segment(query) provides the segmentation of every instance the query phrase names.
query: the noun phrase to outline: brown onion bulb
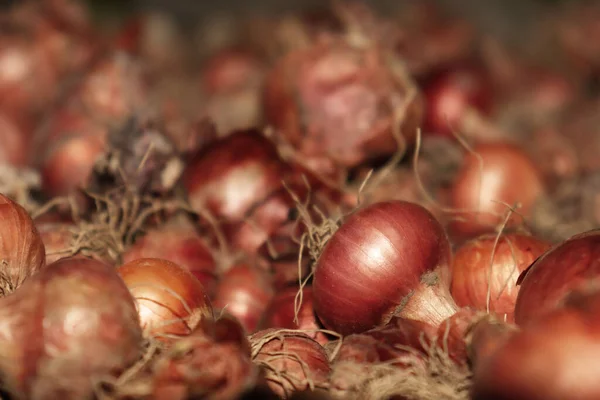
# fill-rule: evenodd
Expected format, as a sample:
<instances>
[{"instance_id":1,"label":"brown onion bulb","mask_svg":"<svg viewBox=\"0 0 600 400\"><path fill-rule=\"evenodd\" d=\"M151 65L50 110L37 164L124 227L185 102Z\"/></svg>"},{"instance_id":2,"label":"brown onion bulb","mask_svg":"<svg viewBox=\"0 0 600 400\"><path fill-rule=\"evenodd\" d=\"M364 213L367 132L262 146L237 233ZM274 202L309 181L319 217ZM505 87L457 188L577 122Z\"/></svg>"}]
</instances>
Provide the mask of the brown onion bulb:
<instances>
[{"instance_id":1,"label":"brown onion bulb","mask_svg":"<svg viewBox=\"0 0 600 400\"><path fill-rule=\"evenodd\" d=\"M423 107L422 100L410 85L396 75L396 69L401 68L391 54L386 54L376 46L364 49L353 47L344 40L334 39L315 43L307 48L291 52L278 63L267 78L264 104L267 121L303 154L310 156L329 156L341 165L352 167L374 158L393 154L398 146L392 134L393 129L400 129L407 142L411 142L415 137L417 125L421 122ZM406 112L399 121L396 113L406 105ZM406 104L411 94L416 96L410 104Z\"/></svg>"},{"instance_id":2,"label":"brown onion bulb","mask_svg":"<svg viewBox=\"0 0 600 400\"><path fill-rule=\"evenodd\" d=\"M123 282L113 268L98 261L77 257L61 260L42 270L11 295L0 300L0 367L3 389L15 398L48 399L93 399L99 378L114 378L139 359L142 351L142 334L134 301Z\"/></svg>"},{"instance_id":3,"label":"brown onion bulb","mask_svg":"<svg viewBox=\"0 0 600 400\"><path fill-rule=\"evenodd\" d=\"M322 388L326 385L330 371L329 361L324 349L316 342L305 334L298 332L273 329L268 329L257 332L250 337L252 348L252 358L255 363L263 367L268 386L281 397L287 398L294 392L307 390L311 387Z\"/></svg>"},{"instance_id":4,"label":"brown onion bulb","mask_svg":"<svg viewBox=\"0 0 600 400\"><path fill-rule=\"evenodd\" d=\"M38 272L46 265L44 244L31 218L24 208L7 197L0 194L0 287L2 294L6 295L19 287L27 279Z\"/></svg>"},{"instance_id":5,"label":"brown onion bulb","mask_svg":"<svg viewBox=\"0 0 600 400\"><path fill-rule=\"evenodd\" d=\"M462 307L469 307L494 313L510 322L514 321L514 310L519 288L516 283L521 272L525 269L550 247L549 243L528 235L514 233L503 235L498 238L494 235L484 235L462 245L455 253L452 266L452 276L451 293L457 304Z\"/></svg>"},{"instance_id":6,"label":"brown onion bulb","mask_svg":"<svg viewBox=\"0 0 600 400\"><path fill-rule=\"evenodd\" d=\"M535 202L545 191L543 179L537 167L525 153L513 145L501 143L478 144L474 149L474 153L467 154L452 186L450 193L451 207L456 210L458 219L450 225L452 233L460 237L471 237L481 233L493 231L495 227L501 224L508 209L502 202L512 207L518 202L522 206L517 210L519 214L528 217ZM523 221L521 217L513 213L508 225L512 226Z\"/></svg>"},{"instance_id":7,"label":"brown onion bulb","mask_svg":"<svg viewBox=\"0 0 600 400\"><path fill-rule=\"evenodd\" d=\"M515 307L515 321L520 325L539 319L559 306L564 299L570 292L591 282L597 281L600 275L600 230L595 230L577 235L555 246L540 257L519 277L520 288Z\"/></svg>"},{"instance_id":8,"label":"brown onion bulb","mask_svg":"<svg viewBox=\"0 0 600 400\"><path fill-rule=\"evenodd\" d=\"M387 323L394 316L418 320L436 325L456 311L456 305L450 295L450 269L451 255L449 242L442 226L426 209L416 204L402 201L391 201L372 204L351 215L326 244L316 263L313 285L315 311L325 327L345 335L362 332Z\"/></svg>"},{"instance_id":9,"label":"brown onion bulb","mask_svg":"<svg viewBox=\"0 0 600 400\"><path fill-rule=\"evenodd\" d=\"M141 324L148 334L163 340L169 340L174 336L184 336L189 334L203 318L213 319L213 310L209 299L202 285L191 273L179 266L167 260L148 258L134 260L121 266L118 270L119 274L131 292L137 303Z\"/></svg>"}]
</instances>

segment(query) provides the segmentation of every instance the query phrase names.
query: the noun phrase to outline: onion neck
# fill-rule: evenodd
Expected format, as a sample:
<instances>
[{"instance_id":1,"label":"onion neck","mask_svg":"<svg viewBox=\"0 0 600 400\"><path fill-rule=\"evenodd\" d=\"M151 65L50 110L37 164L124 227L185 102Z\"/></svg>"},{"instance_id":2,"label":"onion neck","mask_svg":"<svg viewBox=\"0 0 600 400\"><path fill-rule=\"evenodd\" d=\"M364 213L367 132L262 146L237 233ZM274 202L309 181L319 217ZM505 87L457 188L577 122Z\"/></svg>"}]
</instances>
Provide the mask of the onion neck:
<instances>
[{"instance_id":1,"label":"onion neck","mask_svg":"<svg viewBox=\"0 0 600 400\"><path fill-rule=\"evenodd\" d=\"M395 316L425 322L438 327L442 322L456 313L459 308L451 296L449 289L440 282L433 283L433 284L423 281L407 298L402 307L396 311Z\"/></svg>"}]
</instances>

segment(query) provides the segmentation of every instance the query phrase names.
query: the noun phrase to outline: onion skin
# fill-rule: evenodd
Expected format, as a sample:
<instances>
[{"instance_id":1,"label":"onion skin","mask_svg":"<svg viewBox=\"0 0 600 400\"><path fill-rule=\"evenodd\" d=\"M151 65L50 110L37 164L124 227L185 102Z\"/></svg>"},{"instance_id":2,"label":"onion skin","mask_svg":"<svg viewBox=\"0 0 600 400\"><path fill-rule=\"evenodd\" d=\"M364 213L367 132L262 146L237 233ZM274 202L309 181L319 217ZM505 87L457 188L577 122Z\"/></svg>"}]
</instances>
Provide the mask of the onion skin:
<instances>
[{"instance_id":1,"label":"onion skin","mask_svg":"<svg viewBox=\"0 0 600 400\"><path fill-rule=\"evenodd\" d=\"M520 288L515 307L515 321L520 325L539 319L559 306L569 292L588 283L597 281L600 274L600 265L597 260L600 259L600 230L594 230L574 236L555 246L544 254L525 271L524 271L519 279Z\"/></svg>"},{"instance_id":2,"label":"onion skin","mask_svg":"<svg viewBox=\"0 0 600 400\"><path fill-rule=\"evenodd\" d=\"M192 227L168 224L159 228L150 230L133 244L123 255L123 262L127 263L142 258L158 258L168 260L187 270L198 279L210 296L214 292L216 285L216 262L208 246Z\"/></svg>"},{"instance_id":3,"label":"onion skin","mask_svg":"<svg viewBox=\"0 0 600 400\"><path fill-rule=\"evenodd\" d=\"M0 274L2 278L1 287L4 295L17 288L27 279L38 272L46 265L44 244L37 230L33 221L24 208L0 193Z\"/></svg>"},{"instance_id":4,"label":"onion skin","mask_svg":"<svg viewBox=\"0 0 600 400\"><path fill-rule=\"evenodd\" d=\"M225 310L239 320L248 333L252 333L256 330L258 323L274 294L273 284L267 272L252 264L239 264L232 267L220 277L216 293L213 299L213 307Z\"/></svg>"},{"instance_id":5,"label":"onion skin","mask_svg":"<svg viewBox=\"0 0 600 400\"><path fill-rule=\"evenodd\" d=\"M323 348L316 342L303 333L290 331L280 331L276 329L268 329L257 332L250 337L252 352L253 362L264 367L267 383L271 390L283 398L288 398L293 392L309 390L309 380L316 387L321 387L326 384L330 371L329 361Z\"/></svg>"},{"instance_id":6,"label":"onion skin","mask_svg":"<svg viewBox=\"0 0 600 400\"><path fill-rule=\"evenodd\" d=\"M387 323L393 315L418 320L436 325L456 311L456 306L449 293L450 280L449 265L451 258L449 242L441 225L426 209L416 204L400 201L391 201L374 204L360 210L351 216L329 240L316 264L313 286L315 311L323 324L328 328L344 335L362 332Z\"/></svg>"},{"instance_id":7,"label":"onion skin","mask_svg":"<svg viewBox=\"0 0 600 400\"><path fill-rule=\"evenodd\" d=\"M119 267L118 272L136 300L138 305L141 325L149 335L168 342L172 337L188 335L203 318L214 318L211 303L201 283L190 273L178 265L166 260L149 258L134 260Z\"/></svg>"},{"instance_id":8,"label":"onion skin","mask_svg":"<svg viewBox=\"0 0 600 400\"><path fill-rule=\"evenodd\" d=\"M142 334L134 301L129 292L113 268L98 261L78 257L60 260L33 277L14 293L0 300L1 327L0 342L0 370L2 374L3 388L16 398L47 399L93 399L95 379L111 376L123 370L137 360L141 353Z\"/></svg>"},{"instance_id":9,"label":"onion skin","mask_svg":"<svg viewBox=\"0 0 600 400\"><path fill-rule=\"evenodd\" d=\"M462 307L472 307L478 310L487 310L487 301L488 287L490 291L490 298L489 311L505 318L509 322L514 322L514 309L519 288L516 284L517 279L521 272L531 265L536 259L552 246L548 243L532 236L515 233L500 236L496 246L496 235L481 236L464 244L455 252L452 267L452 276L451 293L457 304Z\"/></svg>"},{"instance_id":10,"label":"onion skin","mask_svg":"<svg viewBox=\"0 0 600 400\"><path fill-rule=\"evenodd\" d=\"M416 133L416 128L422 119L423 103L419 95L407 108L405 118L401 121L394 121L394 113L407 99L411 89L394 75L393 69L395 60L376 46L365 49L354 48L344 40L334 38L330 40L317 41L308 47L291 52L278 63L267 77L264 102L267 121L304 155L311 156L329 156L342 166L354 167L367 160L392 154L397 150L397 144L392 134L393 125L398 122L407 142L412 142Z\"/></svg>"},{"instance_id":11,"label":"onion skin","mask_svg":"<svg viewBox=\"0 0 600 400\"><path fill-rule=\"evenodd\" d=\"M543 400L557 400L561 399L590 400L600 398L600 382L597 378L600 367L600 326L598 322L600 315L600 293L596 290L591 293L572 293L563 306L548 313L524 327L522 331L511 336L503 343L486 359L476 365L473 386L473 400L479 400Z\"/></svg>"},{"instance_id":12,"label":"onion skin","mask_svg":"<svg viewBox=\"0 0 600 400\"><path fill-rule=\"evenodd\" d=\"M235 132L223 139L214 142L197 153L189 162L183 176L183 184L188 194L190 203L193 208L200 211L208 210L217 217L229 220L242 220L251 207L265 198L280 187L285 175L286 165L280 160L274 145L257 131L248 130Z\"/></svg>"},{"instance_id":13,"label":"onion skin","mask_svg":"<svg viewBox=\"0 0 600 400\"><path fill-rule=\"evenodd\" d=\"M295 287L289 287L278 292L273 298L264 313L260 325L262 329L271 328L294 329L309 331L321 329L314 312L312 288L310 286L306 286L302 289ZM308 335L322 345L325 345L330 339L322 332L304 332ZM294 322L295 315L294 304L296 296L299 290L302 290L302 303L298 311L298 323Z\"/></svg>"},{"instance_id":14,"label":"onion skin","mask_svg":"<svg viewBox=\"0 0 600 400\"><path fill-rule=\"evenodd\" d=\"M453 222L450 226L451 233L457 237L470 238L476 235L493 231L495 227L501 224L507 211L506 206L497 202L504 202L511 206L518 202L522 205L517 211L522 215L528 217L535 202L545 191L543 177L534 163L523 151L513 145L501 143L489 143L476 146L473 151L484 161L481 170L478 156L470 153L466 156L449 193L452 209L461 210L458 214L462 220ZM522 222L522 218L513 214L507 225L512 226Z\"/></svg>"}]
</instances>

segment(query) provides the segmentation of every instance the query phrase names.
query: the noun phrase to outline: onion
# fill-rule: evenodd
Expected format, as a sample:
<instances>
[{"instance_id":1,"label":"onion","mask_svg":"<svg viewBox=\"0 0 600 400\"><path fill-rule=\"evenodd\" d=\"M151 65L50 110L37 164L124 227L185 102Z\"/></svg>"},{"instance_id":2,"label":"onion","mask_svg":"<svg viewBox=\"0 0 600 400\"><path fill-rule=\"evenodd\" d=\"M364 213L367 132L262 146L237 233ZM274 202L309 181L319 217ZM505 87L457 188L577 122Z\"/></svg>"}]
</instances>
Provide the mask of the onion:
<instances>
[{"instance_id":1,"label":"onion","mask_svg":"<svg viewBox=\"0 0 600 400\"><path fill-rule=\"evenodd\" d=\"M98 381L109 379L135 362L141 354L142 335L134 302L129 292L113 268L98 261L78 257L60 260L30 279L13 294L0 300L1 326L0 333L0 367L3 389L15 398L50 399L56 398L73 399L92 399Z\"/></svg>"},{"instance_id":2,"label":"onion","mask_svg":"<svg viewBox=\"0 0 600 400\"><path fill-rule=\"evenodd\" d=\"M158 258L170 261L187 270L199 280L209 295L214 292L216 284L216 262L207 244L192 227L179 224L171 224L167 223L161 227L149 230L146 234L137 240L122 256L125 264L140 258Z\"/></svg>"},{"instance_id":3,"label":"onion","mask_svg":"<svg viewBox=\"0 0 600 400\"><path fill-rule=\"evenodd\" d=\"M479 237L461 246L455 253L452 268L452 276L451 293L457 304L462 307L467 306L497 314L511 322L514 320L514 309L519 289L516 285L518 275L549 248L550 244L534 237L522 234L513 233L497 237L493 235L487 235Z\"/></svg>"},{"instance_id":4,"label":"onion","mask_svg":"<svg viewBox=\"0 0 600 400\"><path fill-rule=\"evenodd\" d=\"M23 122L6 112L0 111L0 142L3 144L0 148L0 164L8 164L16 166L21 166L25 165L30 161L29 148L31 136L31 131Z\"/></svg>"},{"instance_id":5,"label":"onion","mask_svg":"<svg viewBox=\"0 0 600 400\"><path fill-rule=\"evenodd\" d=\"M184 173L183 184L187 191L191 206L198 211L209 210L216 216L230 220L241 220L250 209L280 187L285 175L286 166L279 158L275 146L257 131L249 130L234 132L227 137L213 143L203 149L190 160Z\"/></svg>"},{"instance_id":6,"label":"onion","mask_svg":"<svg viewBox=\"0 0 600 400\"><path fill-rule=\"evenodd\" d=\"M238 319L242 324L248 333L252 333L256 330L258 323L274 293L272 281L267 273L253 264L239 264L233 266L221 276L218 284L216 293L213 299L213 306L226 311Z\"/></svg>"},{"instance_id":7,"label":"onion","mask_svg":"<svg viewBox=\"0 0 600 400\"><path fill-rule=\"evenodd\" d=\"M226 317L214 321L205 321L190 335L175 342L171 348L157 360L153 368L153 398L158 400L183 399L208 396L215 399L228 399L237 398L254 384L257 378L257 371L250 359L250 348L244 333L244 329L233 319Z\"/></svg>"},{"instance_id":8,"label":"onion","mask_svg":"<svg viewBox=\"0 0 600 400\"><path fill-rule=\"evenodd\" d=\"M314 313L312 287L306 286L301 289L294 287L287 288L277 293L273 298L264 313L260 325L263 329L270 328L299 329L318 342L323 345L327 343L329 339L324 333L317 331L321 328ZM296 323L295 300L299 290L303 292L299 306Z\"/></svg>"},{"instance_id":9,"label":"onion","mask_svg":"<svg viewBox=\"0 0 600 400\"><path fill-rule=\"evenodd\" d=\"M313 286L314 305L317 315L326 327L342 334L358 333L386 323L394 316L418 320L436 325L456 311L456 306L449 293L451 255L449 243L442 226L426 209L416 204L400 201L392 201L373 204L360 210L351 216L328 241L316 263Z\"/></svg>"},{"instance_id":10,"label":"onion","mask_svg":"<svg viewBox=\"0 0 600 400\"><path fill-rule=\"evenodd\" d=\"M582 286L598 280L600 272L600 265L597 261L600 256L600 230L594 230L574 236L555 246L536 260L529 268L522 273L519 279L520 288L515 307L515 321L521 325L540 318L559 306L569 292Z\"/></svg>"},{"instance_id":11,"label":"onion","mask_svg":"<svg viewBox=\"0 0 600 400\"><path fill-rule=\"evenodd\" d=\"M476 364L472 394L474 400L487 399L535 400L576 399L580 400L597 399L600 395L600 383L597 378L597 372L600 367L599 361L600 353L600 328L597 322L600 316L600 291L596 290L571 293L562 307L541 315L539 319L526 325L521 332L513 334L498 345L497 350L492 352L487 358Z\"/></svg>"},{"instance_id":12,"label":"onion","mask_svg":"<svg viewBox=\"0 0 600 400\"><path fill-rule=\"evenodd\" d=\"M330 369L328 358L323 348L316 342L302 332L268 329L257 332L250 337L252 348L252 360L265 370L265 377L269 386L275 393L284 398L288 398L293 392L317 388L324 388L327 382Z\"/></svg>"},{"instance_id":13,"label":"onion","mask_svg":"<svg viewBox=\"0 0 600 400\"><path fill-rule=\"evenodd\" d=\"M485 114L489 112L492 100L491 85L484 72L471 66L462 65L447 69L429 78L423 90L426 101L426 131L434 134L452 136L454 130L459 132L463 130L463 124L468 112L472 110Z\"/></svg>"},{"instance_id":14,"label":"onion","mask_svg":"<svg viewBox=\"0 0 600 400\"><path fill-rule=\"evenodd\" d=\"M148 334L162 340L168 341L174 336L186 336L196 327L200 320L213 317L212 307L203 287L199 281L188 271L169 261L160 259L146 258L134 260L121 266L118 271L137 302L141 324Z\"/></svg>"},{"instance_id":15,"label":"onion","mask_svg":"<svg viewBox=\"0 0 600 400\"><path fill-rule=\"evenodd\" d=\"M460 237L470 237L491 231L503 222L503 216L508 210L504 202L510 206L520 203L519 214L528 217L535 202L545 191L543 179L537 167L529 157L517 147L508 144L498 143L490 143L477 145L472 153L466 156L452 186L450 193L451 204L454 209L459 211L459 219L451 224L452 233ZM518 223L523 222L521 217L513 214L508 222L507 226L513 226Z\"/></svg>"},{"instance_id":16,"label":"onion","mask_svg":"<svg viewBox=\"0 0 600 400\"><path fill-rule=\"evenodd\" d=\"M72 255L72 242L76 226L71 223L49 222L36 222L36 226L45 249L45 255L46 263L50 264L61 259Z\"/></svg>"},{"instance_id":17,"label":"onion","mask_svg":"<svg viewBox=\"0 0 600 400\"><path fill-rule=\"evenodd\" d=\"M397 75L400 64L390 53L386 53L376 46L365 48L354 47L344 40L332 39L314 43L307 48L294 51L285 56L268 75L265 92L265 110L267 121L304 155L311 156L329 156L341 165L352 167L372 159L393 154L398 146L391 132L399 128L408 143L412 141L421 118L423 105L413 85Z\"/></svg>"},{"instance_id":18,"label":"onion","mask_svg":"<svg viewBox=\"0 0 600 400\"><path fill-rule=\"evenodd\" d=\"M26 279L35 274L45 266L45 251L43 242L31 218L23 207L0 193L0 294L6 295L19 287Z\"/></svg>"}]
</instances>

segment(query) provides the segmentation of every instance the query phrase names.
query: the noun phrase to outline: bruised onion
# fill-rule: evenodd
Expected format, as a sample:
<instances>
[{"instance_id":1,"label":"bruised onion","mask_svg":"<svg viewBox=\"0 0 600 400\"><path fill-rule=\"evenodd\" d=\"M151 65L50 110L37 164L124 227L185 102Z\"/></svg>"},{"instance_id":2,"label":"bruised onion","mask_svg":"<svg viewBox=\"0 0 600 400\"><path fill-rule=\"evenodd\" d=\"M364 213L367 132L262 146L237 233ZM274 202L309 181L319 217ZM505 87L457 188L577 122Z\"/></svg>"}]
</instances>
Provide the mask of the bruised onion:
<instances>
[{"instance_id":1,"label":"bruised onion","mask_svg":"<svg viewBox=\"0 0 600 400\"><path fill-rule=\"evenodd\" d=\"M398 147L392 132L399 129L407 142L414 140L417 125L421 122L423 104L414 86L404 78L399 61L376 45L365 48L354 47L347 42L338 38L316 42L307 48L291 52L278 63L268 76L266 85L264 107L268 122L304 155L311 156L328 156L344 166L352 167L372 159L393 154Z\"/></svg>"},{"instance_id":2,"label":"bruised onion","mask_svg":"<svg viewBox=\"0 0 600 400\"><path fill-rule=\"evenodd\" d=\"M207 244L192 227L176 224L167 224L159 228L151 229L143 236L136 240L134 244L123 253L123 262L127 263L142 258L158 258L170 261L185 269L197 278L209 294L213 293L216 283L216 262Z\"/></svg>"},{"instance_id":3,"label":"bruised onion","mask_svg":"<svg viewBox=\"0 0 600 400\"><path fill-rule=\"evenodd\" d=\"M497 349L476 364L473 380L472 399L477 400L490 399L505 400L547 400L570 399L587 400L597 399L600 395L600 381L596 378L600 367L600 326L598 322L600 315L600 296L596 286L595 290L576 291L569 295L561 307L543 314L536 320L524 326L521 332L516 332L497 345Z\"/></svg>"},{"instance_id":4,"label":"bruised onion","mask_svg":"<svg viewBox=\"0 0 600 400\"><path fill-rule=\"evenodd\" d=\"M467 154L450 190L450 196L452 208L457 211L457 219L451 225L451 232L460 237L471 237L481 233L488 233L501 224L508 210L507 206L512 207L519 203L518 216L513 213L507 225L511 226L523 222L522 216L528 217L535 202L545 191L543 179L537 167L529 157L521 150L513 145L501 143L489 143L476 146L473 153Z\"/></svg>"},{"instance_id":5,"label":"bruised onion","mask_svg":"<svg viewBox=\"0 0 600 400\"><path fill-rule=\"evenodd\" d=\"M224 310L238 319L242 324L248 333L252 333L256 330L258 323L274 293L272 281L268 273L257 266L253 264L239 264L232 267L221 275L213 301L213 307Z\"/></svg>"},{"instance_id":6,"label":"bruised onion","mask_svg":"<svg viewBox=\"0 0 600 400\"><path fill-rule=\"evenodd\" d=\"M575 236L555 246L540 257L519 277L520 288L515 307L515 321L520 325L539 319L559 306L569 292L598 280L600 273L600 265L597 260L600 256L600 230L593 230Z\"/></svg>"},{"instance_id":7,"label":"bruised onion","mask_svg":"<svg viewBox=\"0 0 600 400\"><path fill-rule=\"evenodd\" d=\"M78 257L63 259L53 264L30 279L14 293L0 300L0 354L0 367L3 389L16 398L55 399L88 399L93 397L98 380L110 379L127 368L141 356L142 334L133 298L113 268L98 261Z\"/></svg>"},{"instance_id":8,"label":"bruised onion","mask_svg":"<svg viewBox=\"0 0 600 400\"><path fill-rule=\"evenodd\" d=\"M319 343L323 345L329 341L328 337L323 333L319 331L321 328L314 313L312 287L306 286L301 289L294 287L290 287L282 290L275 295L266 309L263 316L260 326L263 328L274 328L297 329L301 330ZM296 299L300 289L302 292L301 302L298 302L298 309L297 316L295 311L296 303Z\"/></svg>"},{"instance_id":9,"label":"bruised onion","mask_svg":"<svg viewBox=\"0 0 600 400\"><path fill-rule=\"evenodd\" d=\"M44 244L31 218L24 208L0 193L0 292L5 295L18 288L27 279L42 269L46 265Z\"/></svg>"},{"instance_id":10,"label":"bruised onion","mask_svg":"<svg viewBox=\"0 0 600 400\"><path fill-rule=\"evenodd\" d=\"M272 329L268 329L257 332L250 337L252 348L252 360L264 369L268 386L281 397L287 398L293 393L315 388L324 388L327 382L330 371L329 361L324 349L316 342L305 334L300 332Z\"/></svg>"},{"instance_id":11,"label":"bruised onion","mask_svg":"<svg viewBox=\"0 0 600 400\"><path fill-rule=\"evenodd\" d=\"M549 243L528 235L513 233L500 236L490 235L482 236L462 245L455 253L452 266L452 276L451 293L457 304L462 307L469 307L494 313L512 322L514 318L514 309L519 289L516 285L518 275L550 247Z\"/></svg>"},{"instance_id":12,"label":"bruised onion","mask_svg":"<svg viewBox=\"0 0 600 400\"><path fill-rule=\"evenodd\" d=\"M213 318L212 307L202 285L192 274L181 267L167 260L148 258L134 260L119 267L118 271L137 303L141 324L149 335L168 340L173 336L184 336L188 334L195 328L199 321L205 318Z\"/></svg>"},{"instance_id":13,"label":"bruised onion","mask_svg":"<svg viewBox=\"0 0 600 400\"><path fill-rule=\"evenodd\" d=\"M436 325L456 311L456 306L450 295L450 269L451 255L449 242L442 226L426 209L416 204L402 201L391 201L372 204L352 214L326 244L316 263L313 286L315 312L326 327L344 335L366 331L376 326L386 324L394 316L418 320Z\"/></svg>"}]
</instances>

